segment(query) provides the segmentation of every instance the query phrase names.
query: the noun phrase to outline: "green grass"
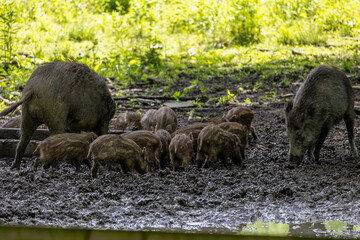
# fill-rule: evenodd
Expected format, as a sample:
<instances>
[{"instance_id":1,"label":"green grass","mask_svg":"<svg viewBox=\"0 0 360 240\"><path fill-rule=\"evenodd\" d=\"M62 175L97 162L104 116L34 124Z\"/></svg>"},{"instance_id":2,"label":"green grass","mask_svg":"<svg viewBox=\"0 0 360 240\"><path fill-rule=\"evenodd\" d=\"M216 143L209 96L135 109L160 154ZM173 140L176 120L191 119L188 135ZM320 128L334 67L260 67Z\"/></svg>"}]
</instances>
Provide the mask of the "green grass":
<instances>
[{"instance_id":1,"label":"green grass","mask_svg":"<svg viewBox=\"0 0 360 240\"><path fill-rule=\"evenodd\" d=\"M244 69L245 74L250 68L258 77L258 81L267 81L274 75L284 72L306 71L320 64L329 64L336 65L348 72L354 72L359 63L358 53L360 25L360 2L355 0L345 1L321 0L296 0L292 1L278 0L274 1L266 0L191 0L187 1L171 0L80 0L76 1L44 0L6 0L0 7L0 11L3 17L0 23L0 54L1 62L16 61L20 64L21 68L0 66L0 79L11 79L0 83L0 95L11 100L19 99L21 88L35 67L42 62L58 60L78 61L86 64L114 82L115 86L135 84L139 82L147 82L149 77L155 77L168 85L180 78L182 74L193 75L202 82L215 76L219 76L231 69ZM16 52L28 53L34 57L24 57ZM293 55L292 49L304 53L303 55ZM284 84L290 84L292 79L284 79ZM5 103L0 101L0 110L5 107Z\"/></svg>"}]
</instances>

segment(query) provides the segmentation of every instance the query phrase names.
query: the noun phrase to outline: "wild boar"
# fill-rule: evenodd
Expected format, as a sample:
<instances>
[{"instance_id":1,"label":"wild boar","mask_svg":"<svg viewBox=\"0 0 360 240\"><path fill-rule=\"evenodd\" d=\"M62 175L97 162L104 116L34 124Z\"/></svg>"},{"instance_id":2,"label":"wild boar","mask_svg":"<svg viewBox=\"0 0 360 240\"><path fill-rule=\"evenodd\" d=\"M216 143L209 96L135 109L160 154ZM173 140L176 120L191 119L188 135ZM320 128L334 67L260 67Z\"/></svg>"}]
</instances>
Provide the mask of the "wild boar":
<instances>
[{"instance_id":1,"label":"wild boar","mask_svg":"<svg viewBox=\"0 0 360 240\"><path fill-rule=\"evenodd\" d=\"M115 104L110 94L104 78L83 64L72 62L53 62L41 65L33 72L24 88L21 99L0 113L1 117L15 110L18 106L22 105L22 112L21 135L19 143L16 150L16 155L11 167L19 169L24 152L34 132L39 125L43 124L47 125L51 134L56 134L68 132L73 133L84 131L90 131L94 132L98 135L107 134L109 122L115 112Z\"/></svg>"},{"instance_id":2,"label":"wild boar","mask_svg":"<svg viewBox=\"0 0 360 240\"><path fill-rule=\"evenodd\" d=\"M140 122L141 118L141 116L139 113L131 112L127 112L119 114L114 123L114 129L117 130L141 130L142 128L142 126Z\"/></svg>"},{"instance_id":3,"label":"wild boar","mask_svg":"<svg viewBox=\"0 0 360 240\"><path fill-rule=\"evenodd\" d=\"M210 125L204 128L203 128L198 137L198 147L196 161L197 161L198 169L202 168L214 163L219 157L224 164L227 165L227 160L229 156L236 165L241 165L242 157L242 148L240 140L236 135L222 129L216 125Z\"/></svg>"},{"instance_id":4,"label":"wild boar","mask_svg":"<svg viewBox=\"0 0 360 240\"><path fill-rule=\"evenodd\" d=\"M110 134L99 136L95 141L90 144L88 155L88 159L92 161L91 173L92 179L97 177L98 168L103 164L111 169L120 169L124 172L136 171L143 174L148 172L147 153L145 148L141 149L134 141L125 138L120 135Z\"/></svg>"},{"instance_id":5,"label":"wild boar","mask_svg":"<svg viewBox=\"0 0 360 240\"><path fill-rule=\"evenodd\" d=\"M225 119L230 122L237 122L247 126L249 133L250 131L254 140L258 139L256 134L255 129L252 125L252 122L254 118L254 114L249 108L243 107L237 107L230 109L228 113L225 115Z\"/></svg>"},{"instance_id":6,"label":"wild boar","mask_svg":"<svg viewBox=\"0 0 360 240\"><path fill-rule=\"evenodd\" d=\"M197 145L198 147L197 140L198 136L202 129L210 125L215 123L212 122L208 122L204 123L195 123L178 129L174 132L171 134L172 138L176 136L178 134L183 133L189 136L191 134L193 138L193 142L194 152L198 151L197 150Z\"/></svg>"},{"instance_id":7,"label":"wild boar","mask_svg":"<svg viewBox=\"0 0 360 240\"><path fill-rule=\"evenodd\" d=\"M218 126L222 129L227 131L238 136L239 140L240 140L241 152L242 159L247 159L246 154L246 147L248 143L248 129L245 125L235 122L224 122L217 125Z\"/></svg>"},{"instance_id":8,"label":"wild boar","mask_svg":"<svg viewBox=\"0 0 360 240\"><path fill-rule=\"evenodd\" d=\"M288 102L285 110L287 131L290 143L289 158L289 167L297 166L301 163L307 150L308 160L312 161L319 162L319 158L320 150L331 128L344 118L352 154L356 159L358 156L358 151L355 145L354 136L354 119L355 115L354 108L354 96L351 83L344 73L334 66L325 66L324 65L315 68L310 72L297 92L293 101Z\"/></svg>"},{"instance_id":9,"label":"wild boar","mask_svg":"<svg viewBox=\"0 0 360 240\"><path fill-rule=\"evenodd\" d=\"M153 116L153 123L155 127L155 131L159 129L163 129L167 130L170 134L174 132L177 128L178 123L177 122L177 118L176 114L171 108L167 107L161 107L160 109L156 110L156 111Z\"/></svg>"},{"instance_id":10,"label":"wild boar","mask_svg":"<svg viewBox=\"0 0 360 240\"><path fill-rule=\"evenodd\" d=\"M156 111L157 110L151 109L150 109L142 116L141 121L142 129L145 130L153 131L155 127L154 125L153 116Z\"/></svg>"},{"instance_id":11,"label":"wild boar","mask_svg":"<svg viewBox=\"0 0 360 240\"><path fill-rule=\"evenodd\" d=\"M149 131L145 130L137 130L139 131L130 132L120 135L127 139L131 139L132 140L142 149L145 147L147 151L149 160L149 168L154 169L159 169L160 167L160 160L158 157L162 148L161 142L160 138L153 133Z\"/></svg>"},{"instance_id":12,"label":"wild boar","mask_svg":"<svg viewBox=\"0 0 360 240\"><path fill-rule=\"evenodd\" d=\"M164 129L158 129L154 134L160 138L162 147L158 157L160 160L160 167L163 168L164 168L170 165L169 146L171 140L171 136L169 132Z\"/></svg>"},{"instance_id":13,"label":"wild boar","mask_svg":"<svg viewBox=\"0 0 360 240\"><path fill-rule=\"evenodd\" d=\"M185 134L182 133L177 135L173 138L171 140L169 147L171 164L174 171L180 169L181 165L186 172L187 170L191 160L192 159L194 154L193 147L193 141L192 136L190 133L190 137Z\"/></svg>"},{"instance_id":14,"label":"wild boar","mask_svg":"<svg viewBox=\"0 0 360 240\"><path fill-rule=\"evenodd\" d=\"M84 163L90 168L90 162L86 159L89 148L90 143L96 139L97 135L92 132L88 133L66 133L53 135L40 142L33 154L40 152L40 157L36 158L32 168L34 172L40 163L45 169L50 166L54 166L61 162L71 163L76 167L76 171L79 171L80 165Z\"/></svg>"}]
</instances>

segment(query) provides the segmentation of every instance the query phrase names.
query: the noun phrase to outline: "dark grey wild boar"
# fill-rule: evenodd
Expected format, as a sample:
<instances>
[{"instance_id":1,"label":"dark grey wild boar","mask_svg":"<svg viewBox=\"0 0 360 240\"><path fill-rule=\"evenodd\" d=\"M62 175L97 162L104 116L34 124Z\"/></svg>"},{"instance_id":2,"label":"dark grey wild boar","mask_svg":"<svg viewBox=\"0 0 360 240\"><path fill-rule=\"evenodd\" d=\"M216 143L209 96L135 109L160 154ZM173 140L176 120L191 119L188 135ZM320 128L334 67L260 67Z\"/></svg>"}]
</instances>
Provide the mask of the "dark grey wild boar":
<instances>
[{"instance_id":1,"label":"dark grey wild boar","mask_svg":"<svg viewBox=\"0 0 360 240\"><path fill-rule=\"evenodd\" d=\"M289 159L289 166L293 167L297 166L301 163L306 151L310 161L318 162L320 150L331 128L343 119L345 120L351 151L354 157L358 158L358 152L354 140L354 95L350 81L345 74L335 67L331 66L319 66L311 71L299 89L293 101L288 103L285 110L287 131L290 142Z\"/></svg>"},{"instance_id":2,"label":"dark grey wild boar","mask_svg":"<svg viewBox=\"0 0 360 240\"><path fill-rule=\"evenodd\" d=\"M154 125L153 116L156 111L157 110L151 109L150 109L142 116L141 121L142 129L145 130L153 131L155 127Z\"/></svg>"},{"instance_id":3,"label":"dark grey wild boar","mask_svg":"<svg viewBox=\"0 0 360 240\"><path fill-rule=\"evenodd\" d=\"M141 149L146 148L148 154L149 164L149 168L155 169L159 169L160 167L160 160L158 157L162 148L161 142L160 138L153 133L149 131L145 130L137 130L139 131L130 132L120 135L127 139L130 139L134 141Z\"/></svg>"},{"instance_id":4,"label":"dark grey wild boar","mask_svg":"<svg viewBox=\"0 0 360 240\"><path fill-rule=\"evenodd\" d=\"M2 128L20 128L21 126L21 116L16 116L18 117L15 117L9 120L2 125ZM43 129L47 129L47 127L44 123L37 128Z\"/></svg>"},{"instance_id":5,"label":"dark grey wild boar","mask_svg":"<svg viewBox=\"0 0 360 240\"><path fill-rule=\"evenodd\" d=\"M190 135L190 137L185 134L181 133L172 138L169 147L171 164L174 171L179 170L181 165L186 172L187 170L191 160L192 159L194 154L193 147L193 143L192 135Z\"/></svg>"},{"instance_id":6,"label":"dark grey wild boar","mask_svg":"<svg viewBox=\"0 0 360 240\"><path fill-rule=\"evenodd\" d=\"M160 167L163 168L164 168L170 165L169 146L171 140L171 136L169 132L163 129L158 129L154 134L160 138L162 147L158 157L160 160Z\"/></svg>"},{"instance_id":7,"label":"dark grey wild boar","mask_svg":"<svg viewBox=\"0 0 360 240\"><path fill-rule=\"evenodd\" d=\"M142 128L142 126L140 122L141 118L141 116L139 113L133 112L127 112L119 114L114 123L114 129L117 130L141 130Z\"/></svg>"},{"instance_id":8,"label":"dark grey wild boar","mask_svg":"<svg viewBox=\"0 0 360 240\"><path fill-rule=\"evenodd\" d=\"M241 165L242 157L242 148L240 140L236 135L222 129L216 125L210 125L202 129L198 137L198 148L196 160L197 161L198 169L202 167L206 167L214 162L220 158L223 163L227 166L227 160L229 156L233 162L238 165Z\"/></svg>"},{"instance_id":9,"label":"dark grey wild boar","mask_svg":"<svg viewBox=\"0 0 360 240\"><path fill-rule=\"evenodd\" d=\"M125 138L120 135L110 134L99 136L95 141L90 144L88 155L88 159L92 160L91 175L93 179L97 177L97 173L100 166L104 165L112 169L120 169L124 172L136 171L143 174L148 172L148 164L146 160L147 156L146 149L141 149L134 141Z\"/></svg>"},{"instance_id":10,"label":"dark grey wild boar","mask_svg":"<svg viewBox=\"0 0 360 240\"><path fill-rule=\"evenodd\" d=\"M178 123L177 122L177 118L176 114L171 108L167 107L161 107L160 109L156 110L156 111L153 116L153 123L155 127L155 131L159 129L163 129L167 130L170 134L174 132L177 128Z\"/></svg>"},{"instance_id":11,"label":"dark grey wild boar","mask_svg":"<svg viewBox=\"0 0 360 240\"><path fill-rule=\"evenodd\" d=\"M220 128L238 136L239 140L240 140L241 152L242 159L246 159L246 147L248 143L248 127L242 124L235 122L224 122L217 125L220 127Z\"/></svg>"},{"instance_id":12,"label":"dark grey wild boar","mask_svg":"<svg viewBox=\"0 0 360 240\"><path fill-rule=\"evenodd\" d=\"M76 171L78 171L81 164L86 164L90 169L90 164L87 159L87 155L89 148L90 143L96 139L97 135L92 132L88 133L70 133L56 134L51 136L40 142L34 153L40 152L40 156L36 159L33 166L33 170L35 171L40 163L45 169L50 166L54 166L62 162L71 163L76 167Z\"/></svg>"},{"instance_id":13,"label":"dark grey wild boar","mask_svg":"<svg viewBox=\"0 0 360 240\"><path fill-rule=\"evenodd\" d=\"M104 78L83 64L72 62L54 62L41 65L36 69L30 77L23 91L21 99L0 113L1 117L13 111L20 105L22 105L22 113L21 136L20 141L17 147L15 159L11 167L19 169L24 152L34 132L39 125L43 124L47 125L51 134L56 134L70 132L92 131L98 135L107 134L109 122L115 112L115 104L110 94Z\"/></svg>"},{"instance_id":14,"label":"dark grey wild boar","mask_svg":"<svg viewBox=\"0 0 360 240\"><path fill-rule=\"evenodd\" d=\"M193 143L194 151L195 153L197 150L197 145L198 147L197 140L199 133L200 135L201 130L207 126L214 124L213 122L208 122L204 123L195 123L178 129L170 135L173 137L174 137L178 134L183 133L189 136L191 134L193 139Z\"/></svg>"},{"instance_id":15,"label":"dark grey wild boar","mask_svg":"<svg viewBox=\"0 0 360 240\"><path fill-rule=\"evenodd\" d=\"M254 118L254 114L249 108L243 107L236 107L231 109L230 109L228 113L225 115L225 119L228 121L233 122L237 122L247 126L249 133L251 132L253 139L255 140L257 139L257 135L256 134L255 129L252 125L252 122Z\"/></svg>"}]
</instances>

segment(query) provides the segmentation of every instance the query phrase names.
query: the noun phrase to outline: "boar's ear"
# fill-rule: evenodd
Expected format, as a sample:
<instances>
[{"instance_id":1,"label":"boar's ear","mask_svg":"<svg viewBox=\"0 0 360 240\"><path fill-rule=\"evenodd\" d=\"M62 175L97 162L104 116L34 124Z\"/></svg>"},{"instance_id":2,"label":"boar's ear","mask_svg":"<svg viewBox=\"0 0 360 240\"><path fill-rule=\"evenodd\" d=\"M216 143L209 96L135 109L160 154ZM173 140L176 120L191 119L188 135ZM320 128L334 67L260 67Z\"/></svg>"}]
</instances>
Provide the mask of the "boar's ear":
<instances>
[{"instance_id":1,"label":"boar's ear","mask_svg":"<svg viewBox=\"0 0 360 240\"><path fill-rule=\"evenodd\" d=\"M293 106L293 101L289 101L286 105L285 113L287 114L292 110Z\"/></svg>"},{"instance_id":2,"label":"boar's ear","mask_svg":"<svg viewBox=\"0 0 360 240\"><path fill-rule=\"evenodd\" d=\"M92 140L94 140L98 137L96 133L92 132L90 132L90 137L91 135Z\"/></svg>"},{"instance_id":3,"label":"boar's ear","mask_svg":"<svg viewBox=\"0 0 360 240\"><path fill-rule=\"evenodd\" d=\"M235 114L231 116L229 120L231 122L236 122L237 116Z\"/></svg>"}]
</instances>

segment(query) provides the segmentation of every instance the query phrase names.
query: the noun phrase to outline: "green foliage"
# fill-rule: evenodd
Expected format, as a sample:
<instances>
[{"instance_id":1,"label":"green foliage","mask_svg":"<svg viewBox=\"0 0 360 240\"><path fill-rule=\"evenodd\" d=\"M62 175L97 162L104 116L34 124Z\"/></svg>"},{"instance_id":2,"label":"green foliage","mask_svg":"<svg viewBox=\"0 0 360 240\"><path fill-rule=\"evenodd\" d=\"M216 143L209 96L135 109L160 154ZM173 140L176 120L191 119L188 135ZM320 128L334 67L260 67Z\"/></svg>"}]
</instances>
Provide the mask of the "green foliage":
<instances>
[{"instance_id":1,"label":"green foliage","mask_svg":"<svg viewBox=\"0 0 360 240\"><path fill-rule=\"evenodd\" d=\"M0 40L0 49L2 52L1 58L5 60L7 62L11 62L13 58L14 43L16 31L16 27L15 26L17 19L17 15L15 7L15 4L13 0L8 0L6 1L0 5L0 35L1 33Z\"/></svg>"},{"instance_id":2,"label":"green foliage","mask_svg":"<svg viewBox=\"0 0 360 240\"><path fill-rule=\"evenodd\" d=\"M174 0L176 1L171 1L163 15L169 23L168 26L168 31L172 33L181 33L185 34L198 33L209 39L207 41L211 46L220 47L232 45L247 45L253 43L259 42L261 38L260 18L257 13L258 11L257 1L234 0L236 1L228 0L219 1L213 0L193 0L181 2Z\"/></svg>"},{"instance_id":3,"label":"green foliage","mask_svg":"<svg viewBox=\"0 0 360 240\"><path fill-rule=\"evenodd\" d=\"M232 104L236 103L236 97L238 97L234 94L230 92L231 91L227 89L227 95L225 96L220 97L218 100L218 104L219 104L234 103Z\"/></svg>"},{"instance_id":4,"label":"green foliage","mask_svg":"<svg viewBox=\"0 0 360 240\"><path fill-rule=\"evenodd\" d=\"M318 45L316 46L324 45L327 41L327 37L321 29L321 28L311 25L306 25L306 23L299 23L299 25L295 25L290 27L281 27L279 32L278 41L279 43L289 45Z\"/></svg>"},{"instance_id":5,"label":"green foliage","mask_svg":"<svg viewBox=\"0 0 360 240\"><path fill-rule=\"evenodd\" d=\"M128 13L130 6L130 1L128 0L102 0L99 5L105 6L104 7L104 11L107 12L111 12L115 11L118 12L123 15L124 14Z\"/></svg>"},{"instance_id":6,"label":"green foliage","mask_svg":"<svg viewBox=\"0 0 360 240\"><path fill-rule=\"evenodd\" d=\"M190 79L194 88L186 88L181 94L186 94L191 91L205 93L208 89L206 83L207 79L222 78L224 73L229 78L235 77L227 72L234 68L249 69L243 71L244 75L256 72L258 77L254 89L260 91L263 82L269 82L274 74L280 75L284 72L307 71L312 67L322 64L342 65L346 71L354 72L355 67L360 63L356 39L360 31L360 2L356 0L343 1L335 0L274 0L191 0L187 1L171 0L38 0L4 0L0 6L0 45L1 62L14 60L19 63L20 68L13 66L5 67L0 64L0 79L11 79L1 83L1 96L15 99L19 96L13 93L18 91L33 70L39 63L57 60L79 61L88 65L101 74L112 79L116 86L134 84L138 82L151 82L155 79L170 84L181 78ZM295 46L308 55L294 56L291 51ZM236 100L231 94L221 97L220 102L227 102ZM293 79L283 79L282 84L288 85ZM32 57L25 57L13 53L22 52ZM270 48L270 51L259 51L260 48ZM275 94L268 92L267 97L272 98ZM354 40L342 37L354 37ZM335 48L326 48L329 44Z\"/></svg>"},{"instance_id":7,"label":"green foliage","mask_svg":"<svg viewBox=\"0 0 360 240\"><path fill-rule=\"evenodd\" d=\"M231 11L228 13L231 17L229 23L228 21L230 35L232 43L239 45L246 45L254 43L260 42L261 38L261 32L260 19L257 13L257 1L251 1L237 0L230 2L230 7Z\"/></svg>"}]
</instances>

